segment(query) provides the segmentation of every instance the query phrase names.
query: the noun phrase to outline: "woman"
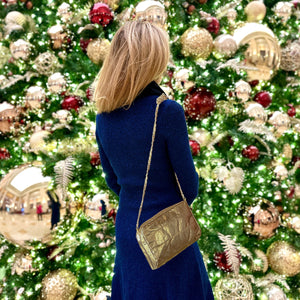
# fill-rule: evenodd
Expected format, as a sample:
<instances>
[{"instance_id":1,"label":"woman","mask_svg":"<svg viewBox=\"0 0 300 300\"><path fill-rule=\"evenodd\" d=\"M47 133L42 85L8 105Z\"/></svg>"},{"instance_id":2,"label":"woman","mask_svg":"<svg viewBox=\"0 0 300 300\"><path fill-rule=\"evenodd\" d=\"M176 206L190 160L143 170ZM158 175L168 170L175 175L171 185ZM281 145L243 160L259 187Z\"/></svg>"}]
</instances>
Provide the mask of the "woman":
<instances>
[{"instance_id":1,"label":"woman","mask_svg":"<svg viewBox=\"0 0 300 300\"><path fill-rule=\"evenodd\" d=\"M193 299L210 300L214 297L197 243L189 247L163 266L156 270L151 269L136 240L136 223L141 200L147 164L151 142L156 100L163 92L158 85L169 60L169 40L165 31L148 22L127 22L114 36L110 50L101 69L95 90L95 96L98 112L96 120L96 134L102 165L108 186L119 196L119 206L116 219L116 253L112 291L112 300L188 300ZM147 187L140 223L142 223L164 208L182 200L174 174L175 170L186 199L190 205L197 195L198 187L198 177L195 170L189 146L188 136L183 109L179 104L171 100L166 100L160 105L157 122L157 129Z\"/></svg>"}]
</instances>

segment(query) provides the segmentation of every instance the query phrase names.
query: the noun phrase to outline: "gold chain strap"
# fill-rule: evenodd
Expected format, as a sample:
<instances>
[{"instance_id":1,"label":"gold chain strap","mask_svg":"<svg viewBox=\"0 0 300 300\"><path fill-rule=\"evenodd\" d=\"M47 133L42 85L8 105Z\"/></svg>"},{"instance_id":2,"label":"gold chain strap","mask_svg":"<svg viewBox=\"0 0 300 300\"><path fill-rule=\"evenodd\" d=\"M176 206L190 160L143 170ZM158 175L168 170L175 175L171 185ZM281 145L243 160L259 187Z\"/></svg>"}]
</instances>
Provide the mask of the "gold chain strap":
<instances>
[{"instance_id":1,"label":"gold chain strap","mask_svg":"<svg viewBox=\"0 0 300 300\"><path fill-rule=\"evenodd\" d=\"M157 121L158 112L159 106L163 101L168 99L164 93L157 98L156 102L156 106L154 122L153 129L152 138L147 167L144 184L142 198L139 210L136 226L136 230L138 230L139 226L139 222L141 214L144 201L145 193L147 187L148 177L148 173L149 173L152 156L153 148L155 137ZM181 195L184 201L187 202L182 190L177 176L176 173L174 173Z\"/></svg>"}]
</instances>

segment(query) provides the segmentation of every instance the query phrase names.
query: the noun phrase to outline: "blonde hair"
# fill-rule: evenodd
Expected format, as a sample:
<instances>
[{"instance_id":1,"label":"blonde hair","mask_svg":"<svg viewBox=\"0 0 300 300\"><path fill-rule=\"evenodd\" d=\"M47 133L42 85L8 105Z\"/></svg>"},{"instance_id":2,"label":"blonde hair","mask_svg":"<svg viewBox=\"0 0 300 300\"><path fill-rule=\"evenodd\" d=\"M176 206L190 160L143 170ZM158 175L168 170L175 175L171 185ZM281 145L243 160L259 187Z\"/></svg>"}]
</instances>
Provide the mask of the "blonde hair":
<instances>
[{"instance_id":1,"label":"blonde hair","mask_svg":"<svg viewBox=\"0 0 300 300\"><path fill-rule=\"evenodd\" d=\"M94 98L97 107L98 113L109 112L121 107L130 106L139 93L153 80L158 80L166 69L169 59L170 50L169 49L169 41L168 34L162 29L148 22L131 21L124 24L116 33L112 41L110 49L98 75L98 79L95 85Z\"/></svg>"}]
</instances>

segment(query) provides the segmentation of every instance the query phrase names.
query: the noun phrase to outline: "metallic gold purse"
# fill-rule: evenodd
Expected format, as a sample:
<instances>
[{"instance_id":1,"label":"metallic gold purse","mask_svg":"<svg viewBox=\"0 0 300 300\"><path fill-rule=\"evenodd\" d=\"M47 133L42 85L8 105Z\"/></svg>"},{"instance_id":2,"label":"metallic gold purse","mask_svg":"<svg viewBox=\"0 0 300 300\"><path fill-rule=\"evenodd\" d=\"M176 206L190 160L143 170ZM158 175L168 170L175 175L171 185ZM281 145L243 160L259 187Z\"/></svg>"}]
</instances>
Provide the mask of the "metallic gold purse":
<instances>
[{"instance_id":1,"label":"metallic gold purse","mask_svg":"<svg viewBox=\"0 0 300 300\"><path fill-rule=\"evenodd\" d=\"M136 236L138 243L146 258L152 270L157 269L166 263L200 238L201 234L201 230L185 198L176 174L175 175L177 182L183 201L180 202L166 208L159 212L139 226L139 222L144 200L148 179L148 175L150 167L154 142L155 136L158 110L160 103L167 99L167 98L163 93L157 100L153 130L152 139L147 168L144 185L142 198L136 225Z\"/></svg>"}]
</instances>

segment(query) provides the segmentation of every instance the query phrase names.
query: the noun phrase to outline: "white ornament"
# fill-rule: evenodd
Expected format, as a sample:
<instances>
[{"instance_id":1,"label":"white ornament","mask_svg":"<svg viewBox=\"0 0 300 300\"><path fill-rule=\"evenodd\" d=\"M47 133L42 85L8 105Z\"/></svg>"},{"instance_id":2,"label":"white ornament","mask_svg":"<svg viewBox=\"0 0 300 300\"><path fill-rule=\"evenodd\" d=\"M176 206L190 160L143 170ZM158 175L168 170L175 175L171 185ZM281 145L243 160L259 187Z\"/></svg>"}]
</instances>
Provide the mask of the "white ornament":
<instances>
[{"instance_id":1,"label":"white ornament","mask_svg":"<svg viewBox=\"0 0 300 300\"><path fill-rule=\"evenodd\" d=\"M214 169L214 174L218 177L216 178L220 181L223 181L224 179L229 177L230 173L230 171L226 168L228 167L223 166L219 166L221 167L218 167Z\"/></svg>"},{"instance_id":2,"label":"white ornament","mask_svg":"<svg viewBox=\"0 0 300 300\"><path fill-rule=\"evenodd\" d=\"M250 97L251 90L251 86L246 82L242 80L238 80L240 81L236 82L235 87L236 96L237 98L242 100L242 102L246 102Z\"/></svg>"},{"instance_id":3,"label":"white ornament","mask_svg":"<svg viewBox=\"0 0 300 300\"><path fill-rule=\"evenodd\" d=\"M64 22L65 22L69 21L72 17L73 16L73 12L70 11L70 4L69 4L65 2L63 2L58 8L58 12L57 10L58 16L60 16L61 17Z\"/></svg>"},{"instance_id":4,"label":"white ornament","mask_svg":"<svg viewBox=\"0 0 300 300\"><path fill-rule=\"evenodd\" d=\"M31 44L22 39L17 40L17 41L10 44L10 50L13 57L13 58L18 59L20 58L24 60L27 60L30 54L30 49L32 46Z\"/></svg>"},{"instance_id":5,"label":"white ornament","mask_svg":"<svg viewBox=\"0 0 300 300\"><path fill-rule=\"evenodd\" d=\"M38 86L33 86L29 88L28 89L25 98L26 102L26 106L27 106L34 109L42 107L41 106L41 101L43 101L45 99L46 95L44 89Z\"/></svg>"},{"instance_id":6,"label":"white ornament","mask_svg":"<svg viewBox=\"0 0 300 300\"><path fill-rule=\"evenodd\" d=\"M99 293L95 296L94 300L107 300L110 295L108 292L103 291Z\"/></svg>"},{"instance_id":7,"label":"white ornament","mask_svg":"<svg viewBox=\"0 0 300 300\"><path fill-rule=\"evenodd\" d=\"M226 57L230 57L231 56L235 53L237 49L237 45L235 40L232 35L226 34L221 34L223 35L219 35L214 41L214 48L217 53L216 58L218 55L219 54L222 58L222 56Z\"/></svg>"},{"instance_id":8,"label":"white ornament","mask_svg":"<svg viewBox=\"0 0 300 300\"><path fill-rule=\"evenodd\" d=\"M287 131L290 125L290 119L288 115L284 113L277 111L276 111L269 120L269 123L273 125L276 129L277 133L281 135L282 134L286 131Z\"/></svg>"},{"instance_id":9,"label":"white ornament","mask_svg":"<svg viewBox=\"0 0 300 300\"><path fill-rule=\"evenodd\" d=\"M29 141L30 143L30 147L33 152L37 154L40 151L44 151L46 148L46 143L44 139L48 137L49 137L50 134L51 133L45 130L40 130L42 131L38 131L32 134Z\"/></svg>"},{"instance_id":10,"label":"white ornament","mask_svg":"<svg viewBox=\"0 0 300 300\"><path fill-rule=\"evenodd\" d=\"M206 146L208 145L211 140L211 133L209 131L199 128L201 129L196 130L191 136L191 139L195 140L201 147Z\"/></svg>"},{"instance_id":11,"label":"white ornament","mask_svg":"<svg viewBox=\"0 0 300 300\"><path fill-rule=\"evenodd\" d=\"M280 17L282 17L283 22L286 22L290 17L292 13L292 10L293 4L289 2L279 2L275 5L274 10L275 14Z\"/></svg>"},{"instance_id":12,"label":"white ornament","mask_svg":"<svg viewBox=\"0 0 300 300\"><path fill-rule=\"evenodd\" d=\"M264 108L261 104L257 103L251 103L251 104L247 106L246 111L249 116L255 119L254 121L256 125L264 124L267 120L267 114Z\"/></svg>"},{"instance_id":13,"label":"white ornament","mask_svg":"<svg viewBox=\"0 0 300 300\"><path fill-rule=\"evenodd\" d=\"M66 85L66 81L64 77L61 73L58 72L53 74L48 78L47 86L48 84L48 88L51 93L60 93L65 89Z\"/></svg>"},{"instance_id":14,"label":"white ornament","mask_svg":"<svg viewBox=\"0 0 300 300\"><path fill-rule=\"evenodd\" d=\"M173 76L176 81L175 86L176 89L183 90L187 90L191 87L195 85L194 84L193 82L188 80L189 78L189 70L185 68L175 71Z\"/></svg>"},{"instance_id":15,"label":"white ornament","mask_svg":"<svg viewBox=\"0 0 300 300\"><path fill-rule=\"evenodd\" d=\"M229 193L234 194L238 193L241 190L244 179L244 170L238 167L234 167L230 172L229 177L224 179L224 184L227 189L228 189Z\"/></svg>"},{"instance_id":16,"label":"white ornament","mask_svg":"<svg viewBox=\"0 0 300 300\"><path fill-rule=\"evenodd\" d=\"M57 119L58 119L61 124L68 124L72 119L72 115L70 111L62 109L63 110L60 110L56 112L52 113L52 116Z\"/></svg>"},{"instance_id":17,"label":"white ornament","mask_svg":"<svg viewBox=\"0 0 300 300\"><path fill-rule=\"evenodd\" d=\"M285 166L280 164L275 167L274 172L276 174L276 178L279 179L283 180L287 178L288 174L288 171Z\"/></svg>"}]
</instances>

